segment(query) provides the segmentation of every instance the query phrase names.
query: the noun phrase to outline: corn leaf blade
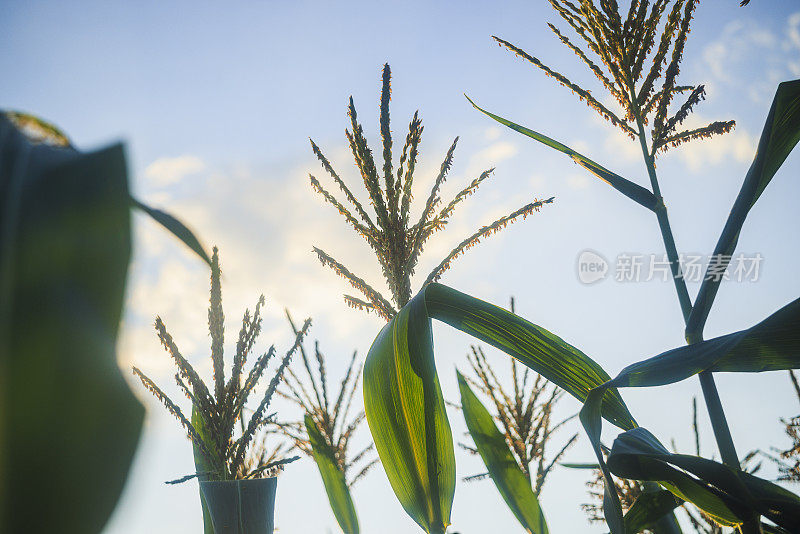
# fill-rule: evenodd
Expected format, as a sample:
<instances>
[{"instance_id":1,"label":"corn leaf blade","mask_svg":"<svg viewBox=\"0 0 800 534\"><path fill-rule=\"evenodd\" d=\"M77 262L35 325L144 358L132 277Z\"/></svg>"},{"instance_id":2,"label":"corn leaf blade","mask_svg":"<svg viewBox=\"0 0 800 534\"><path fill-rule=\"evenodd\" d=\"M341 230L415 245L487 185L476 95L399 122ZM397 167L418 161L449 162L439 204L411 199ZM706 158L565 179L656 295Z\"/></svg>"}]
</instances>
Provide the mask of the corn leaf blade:
<instances>
[{"instance_id":1,"label":"corn leaf blade","mask_svg":"<svg viewBox=\"0 0 800 534\"><path fill-rule=\"evenodd\" d=\"M723 258L732 255L736 247L741 229L750 210L763 192L785 160L800 140L800 80L782 82L778 87L761 135L754 160L746 175L741 189L715 248L714 257ZM686 328L687 336L697 337L701 334L721 281L720 277L706 277L701 286Z\"/></svg>"},{"instance_id":2,"label":"corn leaf blade","mask_svg":"<svg viewBox=\"0 0 800 534\"><path fill-rule=\"evenodd\" d=\"M457 373L464 417L471 436L482 459L495 485L513 514L529 534L545 534L549 533L546 521L537 497L532 489L530 481L519 468L503 436L497 428L491 415L471 389L462 375Z\"/></svg>"},{"instance_id":3,"label":"corn leaf blade","mask_svg":"<svg viewBox=\"0 0 800 534\"><path fill-rule=\"evenodd\" d=\"M332 448L326 444L322 435L311 417L307 413L304 422L312 449L313 457L316 463L324 484L331 508L342 531L346 534L358 534L360 529L355 508L344 473L338 468Z\"/></svg>"},{"instance_id":4,"label":"corn leaf blade","mask_svg":"<svg viewBox=\"0 0 800 534\"><path fill-rule=\"evenodd\" d=\"M161 225L181 241L209 265L211 265L211 259L208 255L205 249L193 232L183 223L178 219L166 212L148 206L135 198L130 197L131 205L141 210Z\"/></svg>"},{"instance_id":5,"label":"corn leaf blade","mask_svg":"<svg viewBox=\"0 0 800 534\"><path fill-rule=\"evenodd\" d=\"M441 532L448 525L455 484L455 465L452 436L435 367L431 320L435 318L504 351L583 402L591 390L608 381L609 377L599 365L577 349L551 333L503 309L437 283L431 283L411 300L380 332L371 346L365 363L364 396L366 417L381 461L394 492L409 515L427 532ZM599 408L610 422L624 429L634 428L636 424L618 393L612 389L605 392Z\"/></svg>"},{"instance_id":6,"label":"corn leaf blade","mask_svg":"<svg viewBox=\"0 0 800 534\"><path fill-rule=\"evenodd\" d=\"M381 330L371 347L365 362L363 389L366 417L379 456L393 490L407 513L427 532L443 532L449 522L455 488L455 463L452 436L445 410L445 405L433 360L433 348L430 322L424 299L414 298Z\"/></svg>"},{"instance_id":7,"label":"corn leaf blade","mask_svg":"<svg viewBox=\"0 0 800 534\"><path fill-rule=\"evenodd\" d=\"M637 428L617 436L608 458L608 466L612 473L627 478L658 481L682 499L693 502L723 524L731 526L750 519L756 513L791 531L800 530L800 497L775 484L717 462L696 456L670 453L650 432L643 428Z\"/></svg>"},{"instance_id":8,"label":"corn leaf blade","mask_svg":"<svg viewBox=\"0 0 800 534\"><path fill-rule=\"evenodd\" d=\"M469 101L475 108L496 121L520 133L567 155L575 162L629 198L652 211L656 210L658 203L653 193L643 187L612 172L596 162L565 145L545 135L520 125L487 111L480 107L467 97Z\"/></svg>"},{"instance_id":9,"label":"corn leaf blade","mask_svg":"<svg viewBox=\"0 0 800 534\"><path fill-rule=\"evenodd\" d=\"M638 533L652 526L667 514L682 504L682 500L676 498L672 493L667 490L657 490L659 491L646 492L642 493L627 512L624 517L625 530L630 534Z\"/></svg>"}]
</instances>

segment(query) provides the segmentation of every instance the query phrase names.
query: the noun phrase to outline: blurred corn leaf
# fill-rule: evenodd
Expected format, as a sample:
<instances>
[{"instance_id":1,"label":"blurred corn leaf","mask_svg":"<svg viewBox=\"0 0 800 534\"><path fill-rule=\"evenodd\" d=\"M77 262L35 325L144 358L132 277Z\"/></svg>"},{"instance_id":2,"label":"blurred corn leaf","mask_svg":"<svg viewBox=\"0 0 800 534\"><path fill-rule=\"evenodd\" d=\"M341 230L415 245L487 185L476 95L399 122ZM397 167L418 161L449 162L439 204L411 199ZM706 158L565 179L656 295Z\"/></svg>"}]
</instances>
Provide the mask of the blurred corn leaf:
<instances>
[{"instance_id":1,"label":"blurred corn leaf","mask_svg":"<svg viewBox=\"0 0 800 534\"><path fill-rule=\"evenodd\" d=\"M498 430L490 413L483 405L471 389L461 373L457 373L462 406L465 420L469 431L475 443L476 448L488 470L489 474L509 508L528 533L533 534L541 534L549 532L545 518L536 494L532 491L531 482L520 469L507 444L504 435Z\"/></svg>"},{"instance_id":2,"label":"blurred corn leaf","mask_svg":"<svg viewBox=\"0 0 800 534\"><path fill-rule=\"evenodd\" d=\"M131 249L128 179L123 148L118 144L90 153L29 141L5 115L0 116L0 396L0 532L27 532L94 533L102 530L120 495L139 437L144 411L120 373L116 360L116 343Z\"/></svg>"},{"instance_id":3,"label":"blurred corn leaf","mask_svg":"<svg viewBox=\"0 0 800 534\"><path fill-rule=\"evenodd\" d=\"M335 452L325 441L311 416L306 414L304 421L306 430L313 453L313 457L316 463L324 484L329 501L337 521L345 534L359 534L359 524L353 501L350 494L348 485L344 474L338 467L335 456Z\"/></svg>"},{"instance_id":4,"label":"blurred corn leaf","mask_svg":"<svg viewBox=\"0 0 800 534\"><path fill-rule=\"evenodd\" d=\"M800 139L800 79L779 84L761 135L754 159L744 179L743 185L730 213L714 251L714 257L719 258L726 267L736 247L741 229L750 210ZM686 328L688 337L699 337L711 308L722 278L706 276L701 286ZM721 269L724 265L714 266Z\"/></svg>"},{"instance_id":5,"label":"blurred corn leaf","mask_svg":"<svg viewBox=\"0 0 800 534\"><path fill-rule=\"evenodd\" d=\"M549 332L501 308L484 302L437 283L431 283L411 300L380 332L371 347L365 363L364 394L366 416L382 463L395 493L410 516L427 532L442 532L448 524L455 483L455 466L452 437L434 361L431 319L435 318L502 350L580 400L585 400L590 390L608 381L609 377L600 366L580 351ZM636 424L616 391L608 390L602 404L603 415L622 429L634 428Z\"/></svg>"}]
</instances>

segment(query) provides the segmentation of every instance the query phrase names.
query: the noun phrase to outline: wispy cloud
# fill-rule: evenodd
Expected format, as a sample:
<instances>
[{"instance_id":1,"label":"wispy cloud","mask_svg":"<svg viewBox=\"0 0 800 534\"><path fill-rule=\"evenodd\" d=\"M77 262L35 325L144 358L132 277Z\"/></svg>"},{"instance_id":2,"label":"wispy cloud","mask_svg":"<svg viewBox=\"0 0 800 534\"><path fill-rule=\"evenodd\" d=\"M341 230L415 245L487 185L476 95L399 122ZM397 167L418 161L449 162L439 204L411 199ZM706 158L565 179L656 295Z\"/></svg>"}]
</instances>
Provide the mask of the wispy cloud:
<instances>
[{"instance_id":1,"label":"wispy cloud","mask_svg":"<svg viewBox=\"0 0 800 534\"><path fill-rule=\"evenodd\" d=\"M150 184L156 187L164 187L175 184L187 176L198 173L206 169L206 166L202 159L193 155L182 155L175 157L164 157L158 159L146 167L144 174Z\"/></svg>"},{"instance_id":2,"label":"wispy cloud","mask_svg":"<svg viewBox=\"0 0 800 534\"><path fill-rule=\"evenodd\" d=\"M773 28L762 25L750 19L732 21L724 27L717 38L705 46L702 53L702 68L711 76L706 76L709 87L709 94L714 93L714 86L734 84L745 86L750 99L756 102L764 102L769 100L777 83L799 73L800 67L797 57L800 52L800 12L789 15L783 28Z\"/></svg>"}]
</instances>

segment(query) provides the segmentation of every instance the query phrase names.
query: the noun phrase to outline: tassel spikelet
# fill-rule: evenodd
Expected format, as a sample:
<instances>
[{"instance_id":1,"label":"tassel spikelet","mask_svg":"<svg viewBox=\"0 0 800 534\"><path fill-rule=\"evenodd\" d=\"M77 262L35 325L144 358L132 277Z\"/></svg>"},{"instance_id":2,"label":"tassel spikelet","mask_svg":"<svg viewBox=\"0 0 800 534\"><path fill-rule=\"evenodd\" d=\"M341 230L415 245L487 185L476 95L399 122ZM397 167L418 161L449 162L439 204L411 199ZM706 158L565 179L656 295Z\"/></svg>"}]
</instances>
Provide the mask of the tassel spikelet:
<instances>
[{"instance_id":1,"label":"tassel spikelet","mask_svg":"<svg viewBox=\"0 0 800 534\"><path fill-rule=\"evenodd\" d=\"M314 251L317 255L322 264L331 268L339 275L346 279L356 289L366 296L378 314L385 318L387 321L397 313L392 306L382 295L363 280L352 273L340 263L328 255L320 249L314 247Z\"/></svg>"},{"instance_id":2,"label":"tassel spikelet","mask_svg":"<svg viewBox=\"0 0 800 534\"><path fill-rule=\"evenodd\" d=\"M704 127L681 132L672 136L666 138L662 142L655 150L666 151L668 147L677 147L684 143L689 141L709 138L715 135L719 135L727 133L734 129L735 125L735 121L726 121L722 122L714 122Z\"/></svg>"},{"instance_id":3,"label":"tassel spikelet","mask_svg":"<svg viewBox=\"0 0 800 534\"><path fill-rule=\"evenodd\" d=\"M526 366L521 374L516 360L511 359L512 391L506 392L487 359L481 347L472 346L467 358L475 376L464 376L470 385L490 400L494 408L493 415L519 468L532 484L535 493L539 495L551 470L577 440L578 434L571 436L553 456L549 457L547 447L556 431L573 417L554 424L552 418L553 410L563 392L538 374L534 375ZM465 481L480 480L489 474L478 474L464 479ZM458 443L462 448L474 454L478 451L468 444ZM529 387L529 378L533 378Z\"/></svg>"},{"instance_id":4,"label":"tassel spikelet","mask_svg":"<svg viewBox=\"0 0 800 534\"><path fill-rule=\"evenodd\" d=\"M339 212L353 229L366 240L376 256L391 297L387 299L365 281L318 247L313 249L321 263L347 280L362 295L358 296L345 295L344 300L349 307L374 313L388 321L410 300L413 294L411 280L425 245L433 234L444 228L458 205L474 192L493 170L486 171L472 181L438 211L443 202L441 188L452 165L458 138L454 140L447 152L416 223L410 223L413 184L423 128L417 111L411 119L396 169L393 164L389 106L391 99L391 68L386 64L382 71L380 106L380 128L383 162L379 171L360 125L352 96L347 103L350 127L344 131L374 212L374 220L336 172L316 144L311 140L312 150L324 169L343 193L350 208L343 203L314 176L309 174L311 187ZM542 203L534 199L535 208L530 203L513 217L508 217L480 230L470 238L469 246L478 242L480 238L490 235L519 217L538 210ZM607 112L612 119L618 121L613 114L589 96L592 102ZM447 264L458 255L454 254L447 260Z\"/></svg>"},{"instance_id":5,"label":"tassel spikelet","mask_svg":"<svg viewBox=\"0 0 800 534\"><path fill-rule=\"evenodd\" d=\"M362 367L354 350L347 369L339 385L339 389L333 404L329 402L327 378L324 355L319 348L319 343L315 341L314 353L317 364L316 372L312 369L305 349L301 342L300 349L304 365L305 379L300 379L291 367L287 368L287 376L284 382L285 389L278 390L279 395L297 405L307 415L311 418L332 454L338 468L347 480L353 470L357 469L356 475L350 477L348 485L352 485L364 477L379 461L372 453L375 445L371 443L348 459L351 435L366 421L363 410L349 419L350 407L361 378ZM313 451L303 420L292 422L278 422L272 425L271 433L279 434L289 439L293 444L292 448L308 456L313 456ZM294 321L287 310L286 316L293 331L296 331Z\"/></svg>"},{"instance_id":6,"label":"tassel spikelet","mask_svg":"<svg viewBox=\"0 0 800 534\"><path fill-rule=\"evenodd\" d=\"M546 200L536 200L508 215L502 217L490 224L483 227L463 241L453 249L437 267L433 269L426 279L424 285L438 281L442 275L450 266L451 262L467 250L476 245L484 238L488 237L502 230L507 226L519 218L524 219L531 214L540 210L542 206L554 202L552 197Z\"/></svg>"},{"instance_id":7,"label":"tassel spikelet","mask_svg":"<svg viewBox=\"0 0 800 534\"><path fill-rule=\"evenodd\" d=\"M645 136L644 125L652 124L648 153L652 156L688 141L728 132L732 129L733 121L717 121L705 128L676 134L675 129L704 97L703 85L678 85L680 66L698 0L631 0L624 18L615 0L549 0L552 7L583 42L583 48L553 24L547 24L560 41L581 59L604 88L621 106L623 113L619 116L607 108L589 91L520 48L498 37L492 37L497 43L538 68L574 93L579 99L633 139ZM674 96L692 90L685 103L673 115L669 115Z\"/></svg>"},{"instance_id":8,"label":"tassel spikelet","mask_svg":"<svg viewBox=\"0 0 800 534\"><path fill-rule=\"evenodd\" d=\"M256 410L245 425L243 414L249 395L254 391L270 360L276 352L274 346L257 358L242 384L242 375L249 355L261 330L262 321L261 310L265 302L262 294L252 315L247 310L243 318L230 375L226 384L224 369L224 317L221 292L221 272L217 248L214 247L212 258L210 303L208 316L214 384L213 395L188 360L183 357L160 317L156 318L155 327L159 340L174 361L178 370L175 380L180 390L190 401L202 428L196 428L182 411L154 382L134 366L133 373L152 394L177 418L195 447L199 449L211 467L211 471L189 475L168 483L180 483L202 475L212 480L246 479L273 476L287 464L297 459L282 457L286 451L280 446L270 451L265 444L265 436L259 434L264 427L274 421L274 415L267 415L266 411L293 354L300 345L311 323L308 318L295 333L295 342L283 358ZM237 421L242 429L236 438Z\"/></svg>"}]
</instances>

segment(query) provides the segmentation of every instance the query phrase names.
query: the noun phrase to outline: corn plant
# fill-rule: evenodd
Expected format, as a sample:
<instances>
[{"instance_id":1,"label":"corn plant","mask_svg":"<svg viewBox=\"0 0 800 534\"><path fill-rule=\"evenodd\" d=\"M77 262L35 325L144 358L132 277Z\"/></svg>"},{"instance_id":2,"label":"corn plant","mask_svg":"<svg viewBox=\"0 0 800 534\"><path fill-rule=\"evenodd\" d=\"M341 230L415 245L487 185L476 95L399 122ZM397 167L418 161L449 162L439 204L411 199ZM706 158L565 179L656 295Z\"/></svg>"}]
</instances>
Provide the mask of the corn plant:
<instances>
[{"instance_id":1,"label":"corn plant","mask_svg":"<svg viewBox=\"0 0 800 534\"><path fill-rule=\"evenodd\" d=\"M314 175L309 176L312 187L343 216L349 225L364 238L375 254L391 294L389 299L320 248L314 247L319 260L349 282L364 298L346 295L344 299L349 306L375 313L388 321L412 296L411 280L424 247L432 235L445 227L458 205L475 192L484 180L490 176L494 169L485 170L443 206L440 190L452 165L458 137L454 139L446 154L416 223L411 222L412 189L423 127L417 111L412 118L396 170L392 152L393 143L390 127L389 105L391 94L391 69L387 63L383 69L380 103L380 130L382 141L383 166L378 169L358 119L353 99L349 99L348 110L352 131L346 128L346 136L374 212L371 216L337 173L315 142L311 140L312 150L337 187L341 190L351 208L347 207L325 188ZM525 218L554 199L535 200L479 229L460 243L430 272L422 283L421 288L438 280L456 258L485 238L494 234L520 218Z\"/></svg>"},{"instance_id":2,"label":"corn plant","mask_svg":"<svg viewBox=\"0 0 800 534\"><path fill-rule=\"evenodd\" d=\"M213 369L213 384L209 387L179 350L161 318L156 318L155 327L159 340L174 362L178 370L174 378L178 387L191 403L191 414L189 419L178 404L138 368L133 367L133 372L147 389L153 394L178 421L192 443L196 472L171 482L180 483L196 478L203 480L239 480L271 476L285 465L300 457L282 458L280 449L269 451L264 443L266 426L275 420L274 414L268 414L267 410L294 352L298 349L312 321L308 318L296 333L294 343L282 358L262 397L245 424L244 415L248 401L262 378L269 362L277 354L274 345L256 358L249 372L244 372L262 325L261 309L265 301L262 295L256 305L253 315L246 311L243 318L229 377L226 382L223 348L224 338L224 316L221 291L221 272L217 248L214 247L211 259L211 285L208 324L211 341L211 358ZM200 494L206 532L213 532L204 499ZM241 428L237 431L237 421Z\"/></svg>"},{"instance_id":3,"label":"corn plant","mask_svg":"<svg viewBox=\"0 0 800 534\"><path fill-rule=\"evenodd\" d=\"M324 353L320 351L318 342L314 342L314 366L302 343L299 347L306 378L300 379L290 366L286 370L285 390L278 390L279 394L301 408L304 414L303 421L276 423L277 431L290 439L296 448L315 460L324 484L331 508L340 527L345 534L356 534L360 531L356 509L349 489L364 477L378 462L378 458L370 458L375 446L371 443L354 454L350 454L351 439L365 419L363 410L349 417L352 402L360 381L361 369L355 351L352 356L348 367L333 401L329 394ZM293 331L297 333L295 324L287 310L287 318ZM316 374L312 367L318 368Z\"/></svg>"},{"instance_id":4,"label":"corn plant","mask_svg":"<svg viewBox=\"0 0 800 534\"><path fill-rule=\"evenodd\" d=\"M463 413L475 446L459 443L462 448L482 458L487 471L464 479L470 481L491 477L505 501L527 532L547 532L546 521L538 501L548 474L568 449L577 440L578 434L574 434L550 459L547 454L547 445L554 435L571 417L557 423L552 422L552 411L563 393L538 374L528 383L530 371L527 367L520 374L517 362L511 358L512 391L508 394L503 388L481 347L472 346L468 360L474 376L458 375ZM473 388L488 398L494 407L495 413L490 413L473 392Z\"/></svg>"},{"instance_id":5,"label":"corn plant","mask_svg":"<svg viewBox=\"0 0 800 534\"><path fill-rule=\"evenodd\" d=\"M720 238L697 297L693 303L686 289L655 168L655 156L680 144L730 131L734 124L725 120L694 130L679 130L679 125L704 95L702 86L680 86L677 78L696 1L687 0L634 1L628 13L621 13L614 0L572 2L551 0L553 7L586 43L587 53L558 31L560 38L582 59L621 106L617 114L580 87L510 43L499 42L561 82L628 135L638 140L650 180L650 189L626 179L554 139L485 111L493 119L568 155L575 162L656 215L671 264L689 343L626 367L613 380L593 359L551 332L509 312L437 283L428 284L399 311L377 336L365 361L364 382L365 410L377 450L396 495L411 516L428 532L442 532L448 523L455 469L451 436L435 366L430 320L435 318L503 350L585 404L580 415L605 478L604 513L612 534L632 531L626 525L643 523L625 519L611 475L657 484L637 510L649 521L667 517L676 504L675 496L693 503L721 524L735 527L746 533L762 531L761 516L778 526L767 526L773 533L800 530L800 498L780 486L741 471L713 378L713 372L757 372L800 368L800 300L795 300L751 328L703 341L703 326L723 277L713 275L726 269L747 215L800 138L800 80L779 84L755 157ZM673 454L634 420L616 388L660 386L677 382L698 374L723 463L691 455ZM603 418L623 431L613 443L606 462L599 445ZM673 112L673 99L688 92L688 98ZM679 531L674 520L663 525L664 532ZM588 54L595 53L605 72ZM397 417L399 411L415 417Z\"/></svg>"}]
</instances>

